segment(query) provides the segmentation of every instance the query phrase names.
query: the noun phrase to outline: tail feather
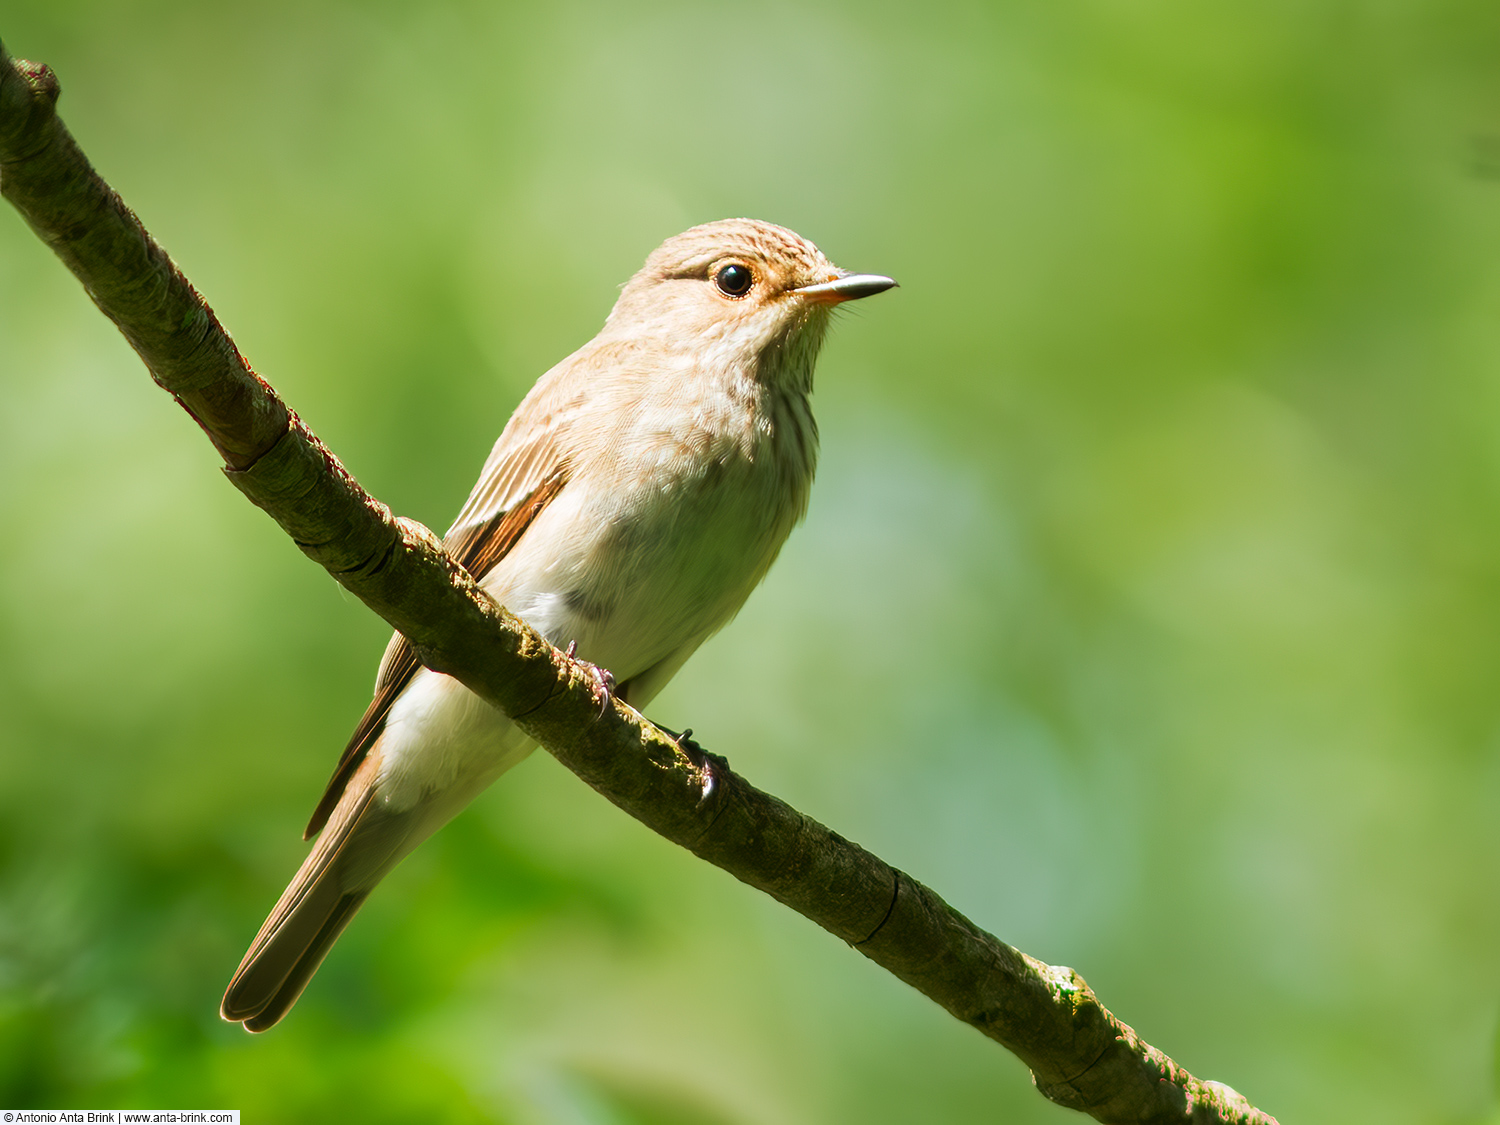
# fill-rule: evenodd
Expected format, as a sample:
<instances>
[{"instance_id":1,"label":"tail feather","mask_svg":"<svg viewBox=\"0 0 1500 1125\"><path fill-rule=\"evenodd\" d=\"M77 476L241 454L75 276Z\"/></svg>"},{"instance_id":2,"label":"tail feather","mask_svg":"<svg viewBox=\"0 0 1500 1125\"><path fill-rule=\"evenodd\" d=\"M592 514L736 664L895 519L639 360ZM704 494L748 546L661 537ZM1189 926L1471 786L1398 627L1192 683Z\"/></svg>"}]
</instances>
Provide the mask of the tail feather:
<instances>
[{"instance_id":1,"label":"tail feather","mask_svg":"<svg viewBox=\"0 0 1500 1125\"><path fill-rule=\"evenodd\" d=\"M353 773L329 819L298 872L259 931L226 990L220 1009L224 1020L242 1023L251 1032L265 1031L284 1017L299 997L334 943L377 884L403 857L455 815L500 774L530 753L530 742L517 730L506 726L481 759L456 782L426 794L398 811L377 796L376 784L385 763L387 731L382 734Z\"/></svg>"},{"instance_id":2,"label":"tail feather","mask_svg":"<svg viewBox=\"0 0 1500 1125\"><path fill-rule=\"evenodd\" d=\"M301 949L289 968L266 974L268 980L280 976L280 982L267 997L263 983L257 982L253 973L246 977L238 994L232 984L224 1002L225 1018L242 1020L247 1031L259 1033L275 1025L294 1005L340 934L368 896L368 891L340 896L317 930ZM251 1004L256 1009L237 1016L228 1014L231 1002L241 1005Z\"/></svg>"},{"instance_id":3,"label":"tail feather","mask_svg":"<svg viewBox=\"0 0 1500 1125\"><path fill-rule=\"evenodd\" d=\"M227 989L221 1004L221 1016L254 1032L268 1030L290 1010L337 939L382 876L410 849L404 845L412 834L410 814L391 814L372 800L378 755L367 759L351 782L332 818L250 946Z\"/></svg>"}]
</instances>

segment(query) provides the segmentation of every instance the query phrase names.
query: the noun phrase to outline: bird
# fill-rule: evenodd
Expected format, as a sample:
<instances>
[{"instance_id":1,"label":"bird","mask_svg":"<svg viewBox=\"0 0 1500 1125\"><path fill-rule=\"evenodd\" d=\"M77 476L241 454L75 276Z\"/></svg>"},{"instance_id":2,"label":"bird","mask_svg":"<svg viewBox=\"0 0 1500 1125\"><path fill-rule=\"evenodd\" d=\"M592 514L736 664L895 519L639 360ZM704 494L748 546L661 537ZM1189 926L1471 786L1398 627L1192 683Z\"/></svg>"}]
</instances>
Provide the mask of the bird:
<instances>
[{"instance_id":1,"label":"bird","mask_svg":"<svg viewBox=\"0 0 1500 1125\"><path fill-rule=\"evenodd\" d=\"M813 243L783 227L749 218L700 224L663 242L625 285L597 336L544 374L511 415L443 545L488 593L548 639L607 673L614 696L641 710L705 640L729 622L766 574L790 532L806 514L819 446L809 399L816 361L835 307L893 288L892 278L838 269ZM408 642L397 632L379 664L375 690L303 835L315 844L246 952L221 1001L222 1018L262 1033L287 1015L346 926L385 874L535 747L504 715L450 677L423 667Z\"/></svg>"}]
</instances>

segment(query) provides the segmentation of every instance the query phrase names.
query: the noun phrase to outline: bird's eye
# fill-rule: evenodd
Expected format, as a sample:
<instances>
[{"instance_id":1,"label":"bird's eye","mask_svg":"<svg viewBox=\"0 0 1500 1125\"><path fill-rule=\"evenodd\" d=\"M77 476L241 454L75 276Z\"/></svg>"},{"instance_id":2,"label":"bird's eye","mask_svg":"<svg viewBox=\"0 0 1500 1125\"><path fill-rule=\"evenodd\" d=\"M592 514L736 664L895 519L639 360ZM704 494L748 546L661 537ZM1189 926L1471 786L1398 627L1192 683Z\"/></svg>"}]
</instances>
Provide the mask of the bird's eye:
<instances>
[{"instance_id":1,"label":"bird's eye","mask_svg":"<svg viewBox=\"0 0 1500 1125\"><path fill-rule=\"evenodd\" d=\"M714 277L717 288L728 297L740 297L746 294L753 284L753 275L748 267L738 264L729 264L721 268Z\"/></svg>"}]
</instances>

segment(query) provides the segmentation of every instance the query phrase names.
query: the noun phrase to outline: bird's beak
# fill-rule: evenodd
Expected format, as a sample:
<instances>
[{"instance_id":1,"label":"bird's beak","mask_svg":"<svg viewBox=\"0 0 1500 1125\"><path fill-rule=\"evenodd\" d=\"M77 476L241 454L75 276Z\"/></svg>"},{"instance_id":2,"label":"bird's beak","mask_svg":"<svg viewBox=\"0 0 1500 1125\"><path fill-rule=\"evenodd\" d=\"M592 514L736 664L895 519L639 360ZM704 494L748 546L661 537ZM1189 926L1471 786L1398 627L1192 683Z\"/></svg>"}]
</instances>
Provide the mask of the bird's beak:
<instances>
[{"instance_id":1,"label":"bird's beak","mask_svg":"<svg viewBox=\"0 0 1500 1125\"><path fill-rule=\"evenodd\" d=\"M813 301L830 304L867 297L897 286L897 282L886 276L867 274L847 274L830 281L796 289L791 291Z\"/></svg>"}]
</instances>

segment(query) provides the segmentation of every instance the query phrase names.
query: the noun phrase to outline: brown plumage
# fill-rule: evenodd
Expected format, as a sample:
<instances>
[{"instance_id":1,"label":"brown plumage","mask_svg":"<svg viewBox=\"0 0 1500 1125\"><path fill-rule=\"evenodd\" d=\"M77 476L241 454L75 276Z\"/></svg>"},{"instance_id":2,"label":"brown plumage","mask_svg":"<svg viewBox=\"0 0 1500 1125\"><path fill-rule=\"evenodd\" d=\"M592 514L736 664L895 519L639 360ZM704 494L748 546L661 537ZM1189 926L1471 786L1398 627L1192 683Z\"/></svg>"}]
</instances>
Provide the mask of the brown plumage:
<instances>
[{"instance_id":1,"label":"brown plumage","mask_svg":"<svg viewBox=\"0 0 1500 1125\"><path fill-rule=\"evenodd\" d=\"M696 227L663 243L625 287L599 335L542 377L509 421L444 544L488 591L559 647L576 641L578 656L613 671L620 692L639 708L648 703L704 640L729 620L767 571L791 528L804 515L816 459L817 433L809 402L814 364L833 305L892 287L889 278L838 271L811 243L778 226L739 218ZM308 825L307 835L322 834L250 947L224 996L221 1014L255 1032L284 1017L365 898L394 865L532 748L510 721L446 676L424 669L398 634L381 662L375 694Z\"/></svg>"}]
</instances>

